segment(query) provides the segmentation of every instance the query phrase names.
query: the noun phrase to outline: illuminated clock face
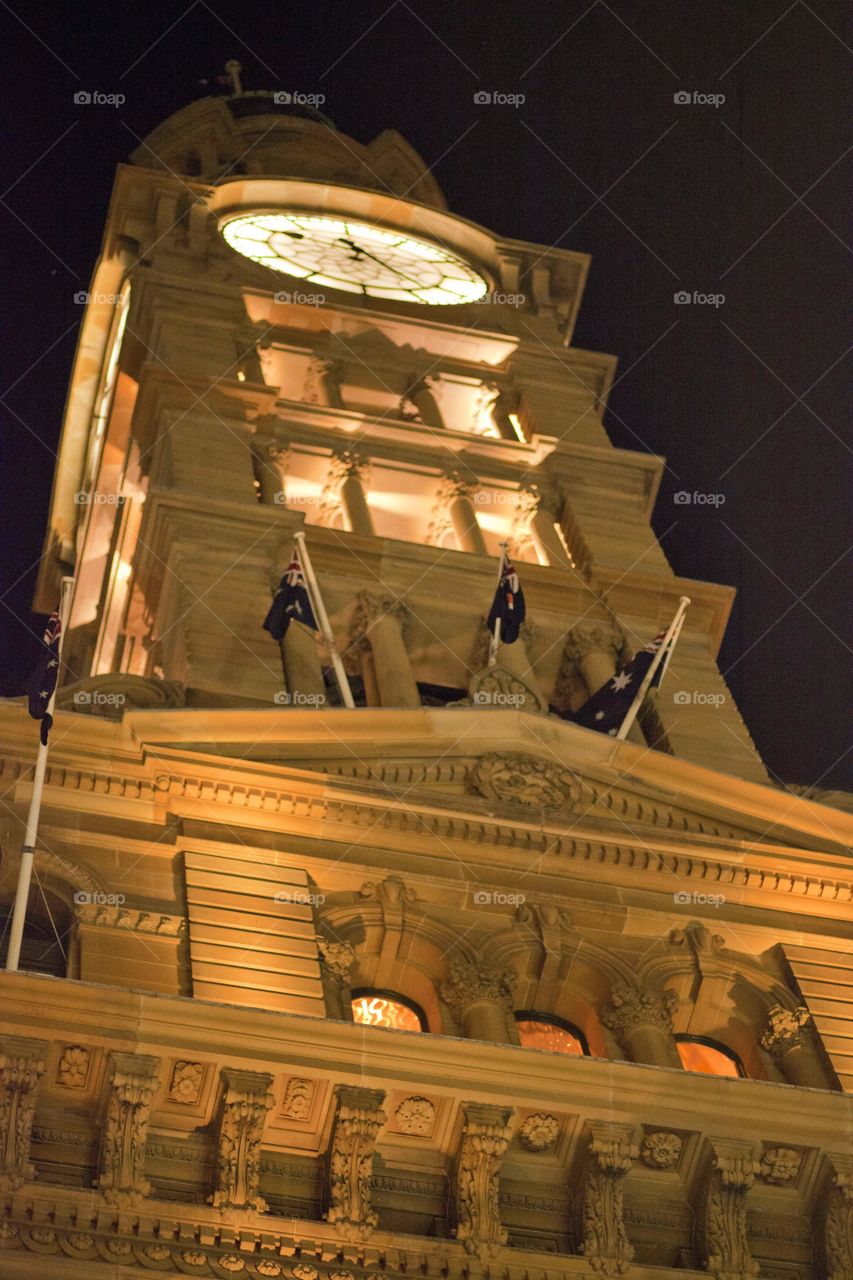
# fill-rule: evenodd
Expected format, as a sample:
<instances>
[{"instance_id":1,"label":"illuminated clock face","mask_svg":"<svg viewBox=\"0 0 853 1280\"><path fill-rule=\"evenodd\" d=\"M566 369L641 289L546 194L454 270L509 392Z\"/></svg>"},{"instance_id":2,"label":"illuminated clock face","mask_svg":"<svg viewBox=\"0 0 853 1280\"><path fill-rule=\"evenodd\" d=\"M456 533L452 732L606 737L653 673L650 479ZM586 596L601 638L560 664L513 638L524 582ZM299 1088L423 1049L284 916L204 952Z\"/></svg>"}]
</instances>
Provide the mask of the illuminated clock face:
<instances>
[{"instance_id":1,"label":"illuminated clock face","mask_svg":"<svg viewBox=\"0 0 853 1280\"><path fill-rule=\"evenodd\" d=\"M260 212L231 218L222 228L223 239L237 252L275 270L311 283L386 300L438 305L473 302L483 297L489 288L485 279L462 259L438 244L396 231L344 218L279 212Z\"/></svg>"}]
</instances>

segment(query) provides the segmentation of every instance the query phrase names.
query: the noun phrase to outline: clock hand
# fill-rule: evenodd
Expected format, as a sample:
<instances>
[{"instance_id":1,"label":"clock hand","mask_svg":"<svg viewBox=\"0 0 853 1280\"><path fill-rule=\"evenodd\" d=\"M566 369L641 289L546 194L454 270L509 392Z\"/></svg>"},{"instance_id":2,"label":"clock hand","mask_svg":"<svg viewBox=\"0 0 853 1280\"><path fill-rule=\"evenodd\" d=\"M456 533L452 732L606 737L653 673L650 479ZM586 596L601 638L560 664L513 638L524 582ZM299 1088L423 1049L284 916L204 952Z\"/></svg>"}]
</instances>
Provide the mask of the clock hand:
<instances>
[{"instance_id":1,"label":"clock hand","mask_svg":"<svg viewBox=\"0 0 853 1280\"><path fill-rule=\"evenodd\" d=\"M423 282L418 280L414 277L410 276L385 262L368 251L359 246L352 240L341 237L337 241L352 250L356 260L361 257L366 257L371 259L381 266L385 270L390 271L402 279L407 280L418 287L424 287Z\"/></svg>"}]
</instances>

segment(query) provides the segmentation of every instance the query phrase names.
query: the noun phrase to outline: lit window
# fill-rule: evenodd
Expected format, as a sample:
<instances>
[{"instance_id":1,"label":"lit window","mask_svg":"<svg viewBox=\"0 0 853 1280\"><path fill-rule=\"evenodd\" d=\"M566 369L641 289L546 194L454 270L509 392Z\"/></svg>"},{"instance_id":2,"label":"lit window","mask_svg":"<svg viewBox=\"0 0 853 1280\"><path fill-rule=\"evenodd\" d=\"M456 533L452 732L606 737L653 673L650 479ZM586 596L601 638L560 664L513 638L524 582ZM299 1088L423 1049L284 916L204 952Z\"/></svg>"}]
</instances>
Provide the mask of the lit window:
<instances>
[{"instance_id":1,"label":"lit window","mask_svg":"<svg viewBox=\"0 0 853 1280\"><path fill-rule=\"evenodd\" d=\"M742 1077L744 1073L737 1057L729 1050L723 1046L699 1039L684 1038L677 1038L677 1049L684 1069L693 1072L731 1077Z\"/></svg>"},{"instance_id":2,"label":"lit window","mask_svg":"<svg viewBox=\"0 0 853 1280\"><path fill-rule=\"evenodd\" d=\"M582 1034L575 1028L561 1020L536 1014L532 1012L516 1013L516 1021L520 1042L523 1047L576 1056L584 1056L587 1052Z\"/></svg>"},{"instance_id":3,"label":"lit window","mask_svg":"<svg viewBox=\"0 0 853 1280\"><path fill-rule=\"evenodd\" d=\"M398 996L382 992L364 991L355 993L351 1004L354 1022L364 1025L419 1032L425 1030L425 1022L422 1013L410 1003L404 1001Z\"/></svg>"}]
</instances>

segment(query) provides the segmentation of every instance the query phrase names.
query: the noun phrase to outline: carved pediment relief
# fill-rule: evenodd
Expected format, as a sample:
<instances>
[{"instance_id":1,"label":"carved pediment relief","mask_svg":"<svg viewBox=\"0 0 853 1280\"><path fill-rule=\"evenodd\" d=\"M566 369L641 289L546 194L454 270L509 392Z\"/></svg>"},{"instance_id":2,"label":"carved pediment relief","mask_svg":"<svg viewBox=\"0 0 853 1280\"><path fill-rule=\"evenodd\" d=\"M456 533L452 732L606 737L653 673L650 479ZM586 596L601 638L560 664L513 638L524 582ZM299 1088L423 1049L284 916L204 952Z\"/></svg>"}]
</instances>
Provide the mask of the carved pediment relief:
<instances>
[{"instance_id":1,"label":"carved pediment relief","mask_svg":"<svg viewBox=\"0 0 853 1280\"><path fill-rule=\"evenodd\" d=\"M468 774L468 791L486 799L548 809L561 809L574 806L582 799L583 787L579 777L558 764L549 763L534 755L520 752L507 753L491 753L480 757Z\"/></svg>"}]
</instances>

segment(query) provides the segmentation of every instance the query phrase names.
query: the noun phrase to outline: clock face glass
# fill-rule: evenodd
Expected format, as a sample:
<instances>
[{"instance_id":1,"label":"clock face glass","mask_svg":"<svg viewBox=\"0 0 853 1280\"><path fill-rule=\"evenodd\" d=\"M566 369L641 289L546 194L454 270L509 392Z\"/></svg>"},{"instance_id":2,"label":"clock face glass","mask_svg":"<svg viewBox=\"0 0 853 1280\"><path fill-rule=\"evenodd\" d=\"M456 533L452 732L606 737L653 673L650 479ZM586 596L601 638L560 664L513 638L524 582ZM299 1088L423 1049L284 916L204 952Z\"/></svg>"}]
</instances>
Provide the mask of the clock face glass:
<instances>
[{"instance_id":1,"label":"clock face glass","mask_svg":"<svg viewBox=\"0 0 853 1280\"><path fill-rule=\"evenodd\" d=\"M438 305L459 304L480 300L489 289L486 280L462 259L437 244L400 232L342 218L296 213L271 212L242 215L229 220L222 228L223 239L237 252L275 270L315 284L381 299Z\"/></svg>"}]
</instances>

